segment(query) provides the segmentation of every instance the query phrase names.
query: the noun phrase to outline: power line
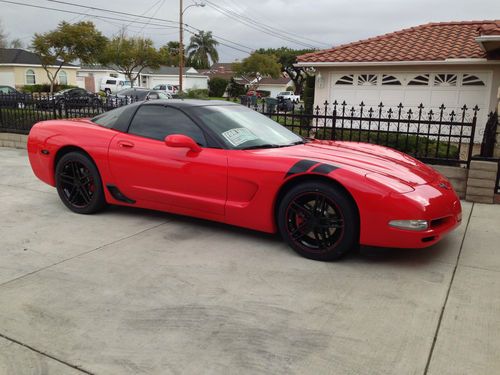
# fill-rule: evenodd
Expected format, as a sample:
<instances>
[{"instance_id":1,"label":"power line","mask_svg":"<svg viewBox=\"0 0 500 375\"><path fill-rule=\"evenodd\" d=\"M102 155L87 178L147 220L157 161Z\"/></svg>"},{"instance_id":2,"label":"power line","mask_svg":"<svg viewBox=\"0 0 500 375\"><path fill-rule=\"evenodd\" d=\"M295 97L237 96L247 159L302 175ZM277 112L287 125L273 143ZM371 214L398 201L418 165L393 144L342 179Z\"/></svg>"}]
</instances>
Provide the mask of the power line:
<instances>
[{"instance_id":1,"label":"power line","mask_svg":"<svg viewBox=\"0 0 500 375\"><path fill-rule=\"evenodd\" d=\"M250 18L244 15L245 10L238 4L237 4L235 0L231 0L231 2L236 9L231 9L231 6L227 7L227 10L239 15L240 16L245 18L250 21L252 21L256 24L260 25L269 29L278 31L287 35L295 36L296 38L312 42L318 44L330 47L331 45L328 43L323 42L305 37L296 33L291 32L285 29L281 29L259 21ZM269 21L272 22L269 18L265 18ZM206 0L207 3L211 1ZM227 1L229 0L225 0L225 2ZM265 17L261 15L261 17Z\"/></svg>"},{"instance_id":2,"label":"power line","mask_svg":"<svg viewBox=\"0 0 500 375\"><path fill-rule=\"evenodd\" d=\"M306 43L296 38L291 37L289 33L280 31L280 30L264 24L247 17L239 14L229 9L220 6L211 2L212 1L205 0L208 6L220 13L228 17L253 29L274 37L291 42L304 47L311 48L317 48L316 46L309 43Z\"/></svg>"},{"instance_id":3,"label":"power line","mask_svg":"<svg viewBox=\"0 0 500 375\"><path fill-rule=\"evenodd\" d=\"M6 0L0 0L0 2L5 3L24 6L28 7L60 12L91 17L99 19L114 20L118 21L135 23L145 25L159 26L165 29L173 29L178 27L176 26L163 25L158 23L144 22L135 20L99 15L90 15L87 13L60 9L51 7L47 7L38 5L22 3ZM252 49L251 47L244 46L237 43L213 34L214 38L222 45L245 53L250 53ZM116 13L139 18L143 18L165 22L175 23L175 21L171 21L152 17L139 16L128 13L109 10L105 10L94 7L87 7L94 10L106 11L112 13ZM237 45L243 46L246 50L223 43L221 40ZM53 0L46 0L49 1L63 3L70 5L78 6L88 8L85 6L80 6L80 5ZM200 32L201 30L185 24L183 26L194 29ZM186 29L187 32L191 34L197 34L190 30Z\"/></svg>"},{"instance_id":4,"label":"power line","mask_svg":"<svg viewBox=\"0 0 500 375\"><path fill-rule=\"evenodd\" d=\"M101 8L96 7L77 4L70 2L59 0L45 0L50 2L84 8L105 12L140 18L157 21L179 24L179 22L171 20L153 17L149 17L141 15L137 15L125 12L112 10L111 9ZM229 40L218 35L212 34L215 39L219 39L249 50L247 51L241 51L247 53L251 52L254 48L249 47L233 41ZM203 30L188 25L184 23L183 26L185 27L189 27L199 32ZM219 41L220 45L226 45L224 44ZM237 49L240 51L242 49ZM231 46L227 46L231 48Z\"/></svg>"}]
</instances>

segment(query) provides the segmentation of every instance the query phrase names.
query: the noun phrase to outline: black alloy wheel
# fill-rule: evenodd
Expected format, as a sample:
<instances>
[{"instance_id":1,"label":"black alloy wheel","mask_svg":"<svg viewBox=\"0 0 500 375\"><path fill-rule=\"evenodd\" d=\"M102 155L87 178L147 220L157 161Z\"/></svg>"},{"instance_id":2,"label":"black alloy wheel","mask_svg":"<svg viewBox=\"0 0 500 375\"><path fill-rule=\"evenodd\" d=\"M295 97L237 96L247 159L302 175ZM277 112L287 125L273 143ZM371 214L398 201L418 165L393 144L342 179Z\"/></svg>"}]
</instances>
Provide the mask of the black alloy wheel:
<instances>
[{"instance_id":1,"label":"black alloy wheel","mask_svg":"<svg viewBox=\"0 0 500 375\"><path fill-rule=\"evenodd\" d=\"M78 152L70 152L62 157L57 164L56 169L56 183L58 194L65 205L72 211L83 214L90 214L98 211L105 206L105 201L101 178L95 165L86 155Z\"/></svg>"},{"instance_id":2,"label":"black alloy wheel","mask_svg":"<svg viewBox=\"0 0 500 375\"><path fill-rule=\"evenodd\" d=\"M300 184L294 187L282 198L278 210L278 225L281 235L288 244L301 255L314 260L335 260L341 257L358 244L359 222L357 215L357 210L351 198L344 192L335 186L319 181Z\"/></svg>"}]
</instances>

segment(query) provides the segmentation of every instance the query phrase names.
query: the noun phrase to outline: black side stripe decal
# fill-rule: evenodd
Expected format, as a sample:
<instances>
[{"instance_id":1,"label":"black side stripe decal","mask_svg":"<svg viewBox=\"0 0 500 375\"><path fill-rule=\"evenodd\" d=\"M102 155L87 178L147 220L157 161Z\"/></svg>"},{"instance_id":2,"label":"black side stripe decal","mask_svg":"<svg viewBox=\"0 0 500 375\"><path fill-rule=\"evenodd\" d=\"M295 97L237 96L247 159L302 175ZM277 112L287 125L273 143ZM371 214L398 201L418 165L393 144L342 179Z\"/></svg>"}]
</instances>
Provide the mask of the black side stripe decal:
<instances>
[{"instance_id":1,"label":"black side stripe decal","mask_svg":"<svg viewBox=\"0 0 500 375\"><path fill-rule=\"evenodd\" d=\"M287 178L295 174L299 173L303 173L310 169L310 168L315 165L319 163L318 162L310 160L305 159L299 161L290 168L290 169L285 176L285 178Z\"/></svg>"},{"instance_id":2,"label":"black side stripe decal","mask_svg":"<svg viewBox=\"0 0 500 375\"><path fill-rule=\"evenodd\" d=\"M339 168L337 167L332 165L326 164L320 164L311 171L313 173L324 174L328 174L333 171Z\"/></svg>"}]
</instances>

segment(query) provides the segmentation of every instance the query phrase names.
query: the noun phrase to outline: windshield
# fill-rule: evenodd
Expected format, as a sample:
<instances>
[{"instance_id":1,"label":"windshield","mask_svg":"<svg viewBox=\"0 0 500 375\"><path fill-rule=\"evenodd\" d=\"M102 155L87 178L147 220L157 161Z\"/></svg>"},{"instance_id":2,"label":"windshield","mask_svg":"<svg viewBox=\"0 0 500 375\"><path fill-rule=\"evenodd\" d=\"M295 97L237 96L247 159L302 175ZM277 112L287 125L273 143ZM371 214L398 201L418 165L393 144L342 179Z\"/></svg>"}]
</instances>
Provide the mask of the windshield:
<instances>
[{"instance_id":1,"label":"windshield","mask_svg":"<svg viewBox=\"0 0 500 375\"><path fill-rule=\"evenodd\" d=\"M290 146L295 144L304 143L303 139L287 129L283 126L267 117L251 109L241 106L229 105L227 106L209 106L195 107L192 109L194 113L204 125L215 133L222 142L230 149L245 149L260 148L281 147Z\"/></svg>"}]
</instances>

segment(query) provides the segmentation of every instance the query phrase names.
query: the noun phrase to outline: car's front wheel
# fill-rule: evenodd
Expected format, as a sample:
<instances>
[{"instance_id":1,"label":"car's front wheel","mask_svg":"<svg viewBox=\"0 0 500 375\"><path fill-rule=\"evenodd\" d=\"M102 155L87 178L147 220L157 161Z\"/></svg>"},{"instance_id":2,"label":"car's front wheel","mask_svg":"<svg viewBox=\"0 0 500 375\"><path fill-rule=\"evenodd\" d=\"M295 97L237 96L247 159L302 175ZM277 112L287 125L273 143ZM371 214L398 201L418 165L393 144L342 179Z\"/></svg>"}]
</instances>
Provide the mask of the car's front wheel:
<instances>
[{"instance_id":1,"label":"car's front wheel","mask_svg":"<svg viewBox=\"0 0 500 375\"><path fill-rule=\"evenodd\" d=\"M341 189L332 184L319 181L312 181L299 184L290 189L281 200L278 207L277 223L280 233L285 241L297 252L303 256L314 260L329 261L338 259L357 246L359 234L359 221L355 204L349 196Z\"/></svg>"},{"instance_id":2,"label":"car's front wheel","mask_svg":"<svg viewBox=\"0 0 500 375\"><path fill-rule=\"evenodd\" d=\"M106 204L102 185L102 181L97 168L87 155L79 152L70 152L61 157L56 166L55 178L57 190L60 198L67 207L74 212L82 214L89 214L94 213L102 209Z\"/></svg>"}]
</instances>

